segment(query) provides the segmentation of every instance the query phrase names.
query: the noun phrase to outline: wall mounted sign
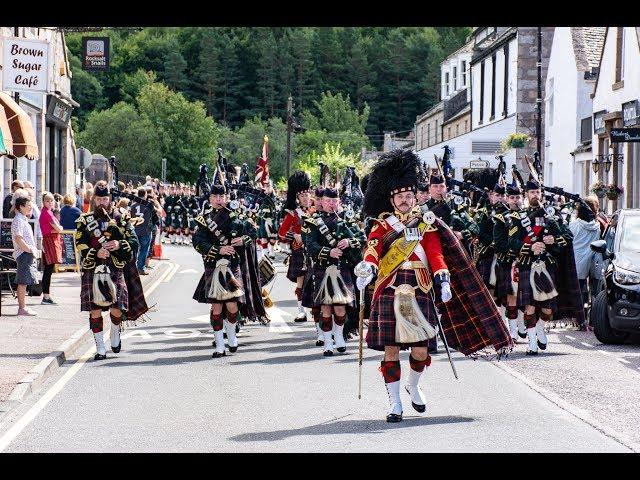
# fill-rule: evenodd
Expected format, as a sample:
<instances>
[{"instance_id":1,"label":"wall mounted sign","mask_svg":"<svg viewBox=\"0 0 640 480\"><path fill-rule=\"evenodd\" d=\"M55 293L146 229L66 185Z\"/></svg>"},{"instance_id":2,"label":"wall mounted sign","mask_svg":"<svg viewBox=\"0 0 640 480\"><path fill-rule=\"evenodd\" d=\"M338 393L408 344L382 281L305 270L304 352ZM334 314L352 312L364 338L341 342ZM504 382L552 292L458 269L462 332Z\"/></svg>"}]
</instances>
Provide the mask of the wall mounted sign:
<instances>
[{"instance_id":1,"label":"wall mounted sign","mask_svg":"<svg viewBox=\"0 0 640 480\"><path fill-rule=\"evenodd\" d=\"M49 57L49 46L48 42L11 37L3 40L3 90L8 91L46 92L48 87Z\"/></svg>"},{"instance_id":2,"label":"wall mounted sign","mask_svg":"<svg viewBox=\"0 0 640 480\"><path fill-rule=\"evenodd\" d=\"M640 128L612 128L610 134L610 139L611 143L619 143L623 142L636 143L640 143Z\"/></svg>"},{"instance_id":3,"label":"wall mounted sign","mask_svg":"<svg viewBox=\"0 0 640 480\"><path fill-rule=\"evenodd\" d=\"M109 49L110 41L109 37L83 37L82 42L82 69L89 71L109 71Z\"/></svg>"},{"instance_id":4,"label":"wall mounted sign","mask_svg":"<svg viewBox=\"0 0 640 480\"><path fill-rule=\"evenodd\" d=\"M601 110L603 111L596 112L593 114L594 120L594 133L597 134L601 134L605 133L605 128L604 115L606 115L607 111L605 110Z\"/></svg>"},{"instance_id":5,"label":"wall mounted sign","mask_svg":"<svg viewBox=\"0 0 640 480\"><path fill-rule=\"evenodd\" d=\"M54 95L48 95L47 100L47 107L46 118L47 120L65 128L69 125L70 120L73 107L67 104Z\"/></svg>"},{"instance_id":6,"label":"wall mounted sign","mask_svg":"<svg viewBox=\"0 0 640 480\"><path fill-rule=\"evenodd\" d=\"M629 126L638 124L640 120L640 109L638 100L635 100L622 104L623 126Z\"/></svg>"},{"instance_id":7,"label":"wall mounted sign","mask_svg":"<svg viewBox=\"0 0 640 480\"><path fill-rule=\"evenodd\" d=\"M470 161L470 169L479 169L488 168L489 166L489 162L484 160L474 160Z\"/></svg>"}]
</instances>

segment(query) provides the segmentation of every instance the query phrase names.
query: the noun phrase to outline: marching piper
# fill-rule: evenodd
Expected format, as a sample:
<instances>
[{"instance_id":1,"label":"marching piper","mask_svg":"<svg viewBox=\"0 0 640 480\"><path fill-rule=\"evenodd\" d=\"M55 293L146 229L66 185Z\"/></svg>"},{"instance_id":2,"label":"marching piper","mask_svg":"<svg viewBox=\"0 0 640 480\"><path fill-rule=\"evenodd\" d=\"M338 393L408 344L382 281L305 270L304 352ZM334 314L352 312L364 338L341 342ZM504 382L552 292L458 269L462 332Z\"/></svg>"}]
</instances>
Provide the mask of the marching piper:
<instances>
[{"instance_id":1,"label":"marching piper","mask_svg":"<svg viewBox=\"0 0 640 480\"><path fill-rule=\"evenodd\" d=\"M405 387L414 409L419 412L426 411L426 399L418 384L422 374L431 361L427 348L427 339L435 337L438 320L436 306L442 313L443 333L449 344L466 355L471 355L485 347L492 346L501 354L510 349L511 343L508 334L493 301L459 242L450 229L431 212L423 214L416 204L415 192L417 183L418 157L410 151L397 150L383 154L373 169L365 195L364 213L374 218L363 261L356 267L357 285L361 292L376 276L371 313L366 340L369 348L385 352L380 367L389 398L390 409L387 415L387 422L398 422L402 420L403 410L400 395L401 370L399 356L400 350L410 348L408 381ZM470 317L479 320L470 322Z\"/></svg>"}]
</instances>

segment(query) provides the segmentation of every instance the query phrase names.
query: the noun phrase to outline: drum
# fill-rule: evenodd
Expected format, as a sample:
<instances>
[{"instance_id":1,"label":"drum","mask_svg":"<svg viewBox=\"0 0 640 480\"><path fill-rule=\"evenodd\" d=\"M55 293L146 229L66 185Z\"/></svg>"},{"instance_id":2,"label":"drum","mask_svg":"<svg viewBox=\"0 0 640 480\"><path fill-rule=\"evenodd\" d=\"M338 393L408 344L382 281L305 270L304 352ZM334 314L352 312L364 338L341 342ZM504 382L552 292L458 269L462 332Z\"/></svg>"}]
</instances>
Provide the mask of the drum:
<instances>
[{"instance_id":1,"label":"drum","mask_svg":"<svg viewBox=\"0 0 640 480\"><path fill-rule=\"evenodd\" d=\"M260 261L258 266L260 274L260 283L261 287L266 285L274 279L275 275L275 268L271 260L267 255L263 255Z\"/></svg>"}]
</instances>

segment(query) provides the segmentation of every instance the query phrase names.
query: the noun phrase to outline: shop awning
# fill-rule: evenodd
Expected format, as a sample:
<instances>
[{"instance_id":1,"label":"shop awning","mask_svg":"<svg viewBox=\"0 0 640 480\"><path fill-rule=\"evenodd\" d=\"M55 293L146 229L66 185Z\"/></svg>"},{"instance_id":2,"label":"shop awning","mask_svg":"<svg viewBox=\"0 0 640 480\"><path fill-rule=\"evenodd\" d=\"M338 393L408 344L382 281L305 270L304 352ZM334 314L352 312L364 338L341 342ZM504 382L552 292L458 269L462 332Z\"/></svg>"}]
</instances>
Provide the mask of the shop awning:
<instances>
[{"instance_id":1,"label":"shop awning","mask_svg":"<svg viewBox=\"0 0 640 480\"><path fill-rule=\"evenodd\" d=\"M4 108L0 106L0 155L7 155L11 156L13 153L13 141L11 136L9 127L5 113Z\"/></svg>"},{"instance_id":2,"label":"shop awning","mask_svg":"<svg viewBox=\"0 0 640 480\"><path fill-rule=\"evenodd\" d=\"M11 137L13 141L13 155L16 157L25 157L31 160L35 159L38 155L38 148L35 133L29 115L6 93L0 91L0 106L4 107L4 111L8 124Z\"/></svg>"}]
</instances>

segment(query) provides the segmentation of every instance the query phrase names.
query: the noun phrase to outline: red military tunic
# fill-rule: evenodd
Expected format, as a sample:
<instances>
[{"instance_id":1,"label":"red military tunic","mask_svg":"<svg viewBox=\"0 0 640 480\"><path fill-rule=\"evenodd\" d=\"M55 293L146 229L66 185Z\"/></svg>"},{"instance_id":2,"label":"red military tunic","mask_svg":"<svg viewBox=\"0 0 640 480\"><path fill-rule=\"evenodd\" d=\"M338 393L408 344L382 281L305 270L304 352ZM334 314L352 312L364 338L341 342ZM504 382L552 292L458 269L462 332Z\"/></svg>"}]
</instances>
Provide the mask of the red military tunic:
<instances>
[{"instance_id":1,"label":"red military tunic","mask_svg":"<svg viewBox=\"0 0 640 480\"><path fill-rule=\"evenodd\" d=\"M291 243L292 250L297 250L301 248L302 244L295 241L293 237L294 234L301 234L301 229L303 221L302 216L302 210L298 207L295 211L287 210L287 213L280 226L278 233L280 241L286 243Z\"/></svg>"}]
</instances>

